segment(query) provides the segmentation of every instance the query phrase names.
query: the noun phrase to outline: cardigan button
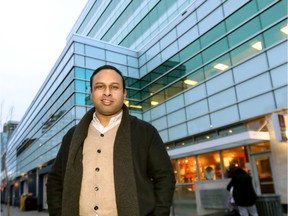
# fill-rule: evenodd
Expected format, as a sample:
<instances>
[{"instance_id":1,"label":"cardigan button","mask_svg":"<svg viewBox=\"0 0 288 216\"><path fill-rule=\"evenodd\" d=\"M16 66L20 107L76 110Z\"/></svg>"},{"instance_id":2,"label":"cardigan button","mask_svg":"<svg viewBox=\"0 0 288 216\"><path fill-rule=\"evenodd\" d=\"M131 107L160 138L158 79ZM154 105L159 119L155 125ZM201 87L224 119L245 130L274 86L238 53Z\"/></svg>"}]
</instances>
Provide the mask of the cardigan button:
<instances>
[{"instance_id":1,"label":"cardigan button","mask_svg":"<svg viewBox=\"0 0 288 216\"><path fill-rule=\"evenodd\" d=\"M100 154L101 153L101 149L98 149L97 152L98 153Z\"/></svg>"},{"instance_id":2,"label":"cardigan button","mask_svg":"<svg viewBox=\"0 0 288 216\"><path fill-rule=\"evenodd\" d=\"M99 209L99 207L98 206L94 206L94 209L95 211Z\"/></svg>"},{"instance_id":3,"label":"cardigan button","mask_svg":"<svg viewBox=\"0 0 288 216\"><path fill-rule=\"evenodd\" d=\"M99 135L102 137L104 137L104 134Z\"/></svg>"},{"instance_id":4,"label":"cardigan button","mask_svg":"<svg viewBox=\"0 0 288 216\"><path fill-rule=\"evenodd\" d=\"M100 168L96 167L98 168L95 168L95 171L98 172L100 171Z\"/></svg>"}]
</instances>

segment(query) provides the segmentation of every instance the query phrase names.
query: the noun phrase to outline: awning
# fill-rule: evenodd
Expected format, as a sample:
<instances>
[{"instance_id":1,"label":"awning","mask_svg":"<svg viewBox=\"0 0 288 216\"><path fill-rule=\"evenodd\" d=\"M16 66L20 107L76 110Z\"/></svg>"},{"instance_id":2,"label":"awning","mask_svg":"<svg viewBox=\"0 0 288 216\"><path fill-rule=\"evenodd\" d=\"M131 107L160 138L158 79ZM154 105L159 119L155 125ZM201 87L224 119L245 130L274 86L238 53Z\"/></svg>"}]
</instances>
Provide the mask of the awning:
<instances>
[{"instance_id":1,"label":"awning","mask_svg":"<svg viewBox=\"0 0 288 216\"><path fill-rule=\"evenodd\" d=\"M228 136L199 143L195 144L192 144L185 146L169 150L168 149L168 153L171 159L176 158L192 155L204 153L230 148L262 142L271 140L268 132L248 131L246 132L240 133Z\"/></svg>"}]
</instances>

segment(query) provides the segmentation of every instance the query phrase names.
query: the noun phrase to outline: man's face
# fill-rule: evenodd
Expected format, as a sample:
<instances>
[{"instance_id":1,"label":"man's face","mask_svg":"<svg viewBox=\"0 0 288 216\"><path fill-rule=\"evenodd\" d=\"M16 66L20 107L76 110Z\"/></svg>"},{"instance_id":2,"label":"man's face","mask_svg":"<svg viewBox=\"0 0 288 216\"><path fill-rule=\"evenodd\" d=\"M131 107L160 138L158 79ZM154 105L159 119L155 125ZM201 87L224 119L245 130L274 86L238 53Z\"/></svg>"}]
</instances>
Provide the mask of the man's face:
<instances>
[{"instance_id":1,"label":"man's face","mask_svg":"<svg viewBox=\"0 0 288 216\"><path fill-rule=\"evenodd\" d=\"M92 82L92 87L90 95L93 102L96 110L96 114L100 121L104 118L110 118L116 115L120 112L123 105L123 102L126 97L126 90L123 89L123 85L121 76L115 71L111 69L105 69L100 71L93 77Z\"/></svg>"}]
</instances>

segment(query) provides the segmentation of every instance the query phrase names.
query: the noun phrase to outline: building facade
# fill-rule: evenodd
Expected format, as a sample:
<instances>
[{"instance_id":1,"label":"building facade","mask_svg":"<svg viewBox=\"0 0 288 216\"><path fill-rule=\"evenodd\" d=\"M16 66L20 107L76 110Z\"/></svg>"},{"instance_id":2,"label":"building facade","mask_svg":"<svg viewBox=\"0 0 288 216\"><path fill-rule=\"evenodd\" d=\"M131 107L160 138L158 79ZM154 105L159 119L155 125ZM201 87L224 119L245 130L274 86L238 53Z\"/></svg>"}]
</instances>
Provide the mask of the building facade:
<instances>
[{"instance_id":1,"label":"building facade","mask_svg":"<svg viewBox=\"0 0 288 216\"><path fill-rule=\"evenodd\" d=\"M125 102L132 114L153 124L158 130L165 144L173 165L177 182L174 199L174 207L176 212L180 213L186 209L191 212L206 213L225 209L226 187L229 181L227 170L234 167L241 167L251 174L258 195L279 195L283 206L287 205L287 39L288 32L287 17L287 1L281 0L177 0L173 1L147 0L133 0L109 1L89 0L67 38L66 46L19 124L14 135L9 141L7 151L7 165L10 183L4 186L12 191L10 203L18 205L21 194L30 193L37 197L39 209L46 208L46 188L47 174L59 149L63 135L80 120L83 115L92 105L89 96L89 79L94 69L104 64L111 64L120 69L125 77L127 86L127 97Z\"/></svg>"}]
</instances>

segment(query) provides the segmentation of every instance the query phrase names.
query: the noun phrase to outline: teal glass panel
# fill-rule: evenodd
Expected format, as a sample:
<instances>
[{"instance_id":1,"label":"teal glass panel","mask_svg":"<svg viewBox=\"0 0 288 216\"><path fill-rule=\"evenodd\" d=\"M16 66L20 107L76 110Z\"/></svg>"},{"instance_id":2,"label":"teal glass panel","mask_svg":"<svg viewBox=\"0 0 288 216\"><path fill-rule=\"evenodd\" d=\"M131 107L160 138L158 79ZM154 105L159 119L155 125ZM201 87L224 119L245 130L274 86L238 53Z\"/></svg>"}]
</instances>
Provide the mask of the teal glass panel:
<instances>
[{"instance_id":1,"label":"teal glass panel","mask_svg":"<svg viewBox=\"0 0 288 216\"><path fill-rule=\"evenodd\" d=\"M176 54L168 60L170 61L168 62L173 62L175 66L176 65L180 63L180 56L178 52L177 54Z\"/></svg>"},{"instance_id":2,"label":"teal glass panel","mask_svg":"<svg viewBox=\"0 0 288 216\"><path fill-rule=\"evenodd\" d=\"M147 110L147 109L151 108L150 99L147 99L142 102L142 107L143 111Z\"/></svg>"},{"instance_id":3,"label":"teal glass panel","mask_svg":"<svg viewBox=\"0 0 288 216\"><path fill-rule=\"evenodd\" d=\"M275 1L276 0L257 0L257 4L260 11L261 10L268 5Z\"/></svg>"},{"instance_id":4,"label":"teal glass panel","mask_svg":"<svg viewBox=\"0 0 288 216\"><path fill-rule=\"evenodd\" d=\"M86 92L86 82L81 80L75 80L74 85L75 83L75 91L80 92Z\"/></svg>"},{"instance_id":5,"label":"teal glass panel","mask_svg":"<svg viewBox=\"0 0 288 216\"><path fill-rule=\"evenodd\" d=\"M230 59L228 54L225 55L217 59L211 63L204 67L205 73L205 79L206 79L212 76L216 75L216 74L228 69L230 67L231 67Z\"/></svg>"},{"instance_id":6,"label":"teal glass panel","mask_svg":"<svg viewBox=\"0 0 288 216\"><path fill-rule=\"evenodd\" d=\"M131 89L127 89L127 98L136 100L140 100L142 99L141 96L141 92L138 90Z\"/></svg>"},{"instance_id":7,"label":"teal glass panel","mask_svg":"<svg viewBox=\"0 0 288 216\"><path fill-rule=\"evenodd\" d=\"M150 98L150 102L151 106L155 106L159 104L160 104L160 103L165 101L165 95L164 91L162 91L154 95Z\"/></svg>"},{"instance_id":8,"label":"teal glass panel","mask_svg":"<svg viewBox=\"0 0 288 216\"><path fill-rule=\"evenodd\" d=\"M226 33L225 26L224 22L220 22L217 26L214 27L206 33L200 38L201 43L201 47L203 48L210 44L214 41L221 37Z\"/></svg>"},{"instance_id":9,"label":"teal glass panel","mask_svg":"<svg viewBox=\"0 0 288 216\"><path fill-rule=\"evenodd\" d=\"M146 32L148 28L154 24L163 14L166 11L176 2L173 1L160 1L148 14L127 36L120 44L121 45L127 47L128 47L137 39ZM164 7L166 10L160 9Z\"/></svg>"},{"instance_id":10,"label":"teal glass panel","mask_svg":"<svg viewBox=\"0 0 288 216\"><path fill-rule=\"evenodd\" d=\"M101 40L108 41L114 36L115 36L115 32L117 32L125 23L131 16L139 6L141 4L141 0L133 0L128 6L122 14L117 19L110 29L105 34ZM110 13L108 12L112 12L106 10L109 15ZM115 1L115 3L120 3L117 1Z\"/></svg>"},{"instance_id":11,"label":"teal glass panel","mask_svg":"<svg viewBox=\"0 0 288 216\"><path fill-rule=\"evenodd\" d=\"M85 70L86 72L86 80L89 80L90 82L90 79L94 71L95 70L91 70L87 69Z\"/></svg>"},{"instance_id":12,"label":"teal glass panel","mask_svg":"<svg viewBox=\"0 0 288 216\"><path fill-rule=\"evenodd\" d=\"M265 48L263 36L261 35L260 35L250 40L242 45L231 51L231 57L232 65L236 64L250 57Z\"/></svg>"},{"instance_id":13,"label":"teal glass panel","mask_svg":"<svg viewBox=\"0 0 288 216\"><path fill-rule=\"evenodd\" d=\"M75 93L75 105L87 105L88 101L88 96L90 101L90 98L87 94L79 93Z\"/></svg>"},{"instance_id":14,"label":"teal glass panel","mask_svg":"<svg viewBox=\"0 0 288 216\"><path fill-rule=\"evenodd\" d=\"M167 99L183 91L184 89L183 85L183 81L181 80L177 82L170 86L164 90L165 94L165 98Z\"/></svg>"},{"instance_id":15,"label":"teal glass panel","mask_svg":"<svg viewBox=\"0 0 288 216\"><path fill-rule=\"evenodd\" d=\"M226 27L228 32L229 31L237 26L246 20L250 17L254 15L257 11L257 8L256 1L254 0L252 1L251 1L247 4L228 17L225 22L226 22Z\"/></svg>"},{"instance_id":16,"label":"teal glass panel","mask_svg":"<svg viewBox=\"0 0 288 216\"><path fill-rule=\"evenodd\" d=\"M230 47L233 47L238 44L260 31L261 29L259 18L260 17L256 17L238 29L234 31L230 34L228 36L229 43Z\"/></svg>"},{"instance_id":17,"label":"teal glass panel","mask_svg":"<svg viewBox=\"0 0 288 216\"><path fill-rule=\"evenodd\" d=\"M91 90L90 85L90 81L86 81L85 84L85 91L86 93L90 93Z\"/></svg>"},{"instance_id":18,"label":"teal glass panel","mask_svg":"<svg viewBox=\"0 0 288 216\"><path fill-rule=\"evenodd\" d=\"M286 16L287 14L287 1L279 1L278 3L274 5L270 8L262 13L260 16L261 21L262 25L263 29L264 28L272 24L276 21L281 19L281 18Z\"/></svg>"},{"instance_id":19,"label":"teal glass panel","mask_svg":"<svg viewBox=\"0 0 288 216\"><path fill-rule=\"evenodd\" d=\"M183 80L183 84L184 88L185 89L193 87L197 85L201 82L205 80L204 72L202 68L194 72L188 76Z\"/></svg>"},{"instance_id":20,"label":"teal glass panel","mask_svg":"<svg viewBox=\"0 0 288 216\"><path fill-rule=\"evenodd\" d=\"M74 69L75 76L76 78L85 79L86 78L85 69L84 68L76 67Z\"/></svg>"},{"instance_id":21,"label":"teal glass panel","mask_svg":"<svg viewBox=\"0 0 288 216\"><path fill-rule=\"evenodd\" d=\"M271 28L264 32L264 38L266 47L268 47L286 38L287 40L287 30L288 26L287 24L287 20L285 20ZM284 27L286 27L286 33L284 33Z\"/></svg>"},{"instance_id":22,"label":"teal glass panel","mask_svg":"<svg viewBox=\"0 0 288 216\"><path fill-rule=\"evenodd\" d=\"M203 60L203 62L207 62L211 60L217 56L221 55L223 53L228 50L229 47L228 46L227 38L223 38L223 39L219 41L207 49L202 52Z\"/></svg>"},{"instance_id":23,"label":"teal glass panel","mask_svg":"<svg viewBox=\"0 0 288 216\"><path fill-rule=\"evenodd\" d=\"M188 61L181 65L181 67L183 67L184 68L185 74L189 73L194 70L201 66L202 66L203 63L201 54L198 54L198 55L194 57Z\"/></svg>"},{"instance_id":24,"label":"teal glass panel","mask_svg":"<svg viewBox=\"0 0 288 216\"><path fill-rule=\"evenodd\" d=\"M200 50L200 42L201 41L197 40L195 41L180 51L179 56L180 54L180 62L184 61L185 60L190 57L196 53Z\"/></svg>"}]
</instances>

